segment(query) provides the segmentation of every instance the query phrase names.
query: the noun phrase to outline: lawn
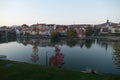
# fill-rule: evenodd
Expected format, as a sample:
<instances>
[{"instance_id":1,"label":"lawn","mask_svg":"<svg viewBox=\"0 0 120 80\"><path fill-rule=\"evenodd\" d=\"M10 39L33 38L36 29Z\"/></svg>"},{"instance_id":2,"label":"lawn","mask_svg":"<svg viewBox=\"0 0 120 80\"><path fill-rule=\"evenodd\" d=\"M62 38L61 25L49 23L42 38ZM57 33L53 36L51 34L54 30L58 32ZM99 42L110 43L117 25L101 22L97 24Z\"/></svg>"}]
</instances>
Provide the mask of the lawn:
<instances>
[{"instance_id":1,"label":"lawn","mask_svg":"<svg viewBox=\"0 0 120 80\"><path fill-rule=\"evenodd\" d=\"M120 80L120 76L119 75L105 74L98 74L84 73L80 71L76 70L71 70L62 68L52 67L43 66L30 64L26 63L13 61L5 60L0 60L0 80Z\"/></svg>"}]
</instances>

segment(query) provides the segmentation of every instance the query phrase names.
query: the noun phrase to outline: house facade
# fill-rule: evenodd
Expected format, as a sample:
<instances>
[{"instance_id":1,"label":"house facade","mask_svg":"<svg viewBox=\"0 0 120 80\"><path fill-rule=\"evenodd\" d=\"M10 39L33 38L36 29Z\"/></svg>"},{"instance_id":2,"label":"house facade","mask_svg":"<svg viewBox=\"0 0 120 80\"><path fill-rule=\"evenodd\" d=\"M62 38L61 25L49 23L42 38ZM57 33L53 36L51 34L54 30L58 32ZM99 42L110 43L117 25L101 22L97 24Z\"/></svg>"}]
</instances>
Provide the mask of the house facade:
<instances>
[{"instance_id":1,"label":"house facade","mask_svg":"<svg viewBox=\"0 0 120 80\"><path fill-rule=\"evenodd\" d=\"M116 23L109 22L109 20L106 21L108 22L98 25L100 29L100 34L104 34L113 33L120 33L120 24Z\"/></svg>"},{"instance_id":2,"label":"house facade","mask_svg":"<svg viewBox=\"0 0 120 80\"><path fill-rule=\"evenodd\" d=\"M51 32L56 30L56 25L54 24L46 24L46 28L48 29L48 33L49 37Z\"/></svg>"},{"instance_id":3,"label":"house facade","mask_svg":"<svg viewBox=\"0 0 120 80\"><path fill-rule=\"evenodd\" d=\"M56 28L56 32L59 32L61 36L66 36L66 34L68 27L67 25L57 25Z\"/></svg>"},{"instance_id":4,"label":"house facade","mask_svg":"<svg viewBox=\"0 0 120 80\"><path fill-rule=\"evenodd\" d=\"M111 33L120 33L120 24L112 26L111 25L110 31L111 29Z\"/></svg>"},{"instance_id":5,"label":"house facade","mask_svg":"<svg viewBox=\"0 0 120 80\"><path fill-rule=\"evenodd\" d=\"M15 32L16 30L16 35L20 35L24 36L29 35L35 36L33 35L46 36L50 36L51 32L59 32L61 36L66 36L67 34L67 30L70 28L74 29L76 31L77 35L79 38L83 38L86 37L86 27L91 26L92 28L92 25L88 24L81 24L65 25L59 25L53 24L37 23L38 24L34 24L30 26L29 26L25 24L24 24L20 26L14 27L10 29L9 27L5 27L5 26L0 28L0 30L1 30L5 29L9 31L13 29L14 29ZM101 34L105 34L114 33L112 34L116 33L120 33L120 23L115 23L109 22L109 21L108 19L106 23L99 24L94 26L93 28L94 34L97 33L99 34L97 35Z\"/></svg>"},{"instance_id":6,"label":"house facade","mask_svg":"<svg viewBox=\"0 0 120 80\"><path fill-rule=\"evenodd\" d=\"M81 25L77 24L79 25L71 25L69 26L76 30L77 34L79 38L83 38L87 35L85 34L86 32L86 27L91 26L89 25Z\"/></svg>"}]
</instances>

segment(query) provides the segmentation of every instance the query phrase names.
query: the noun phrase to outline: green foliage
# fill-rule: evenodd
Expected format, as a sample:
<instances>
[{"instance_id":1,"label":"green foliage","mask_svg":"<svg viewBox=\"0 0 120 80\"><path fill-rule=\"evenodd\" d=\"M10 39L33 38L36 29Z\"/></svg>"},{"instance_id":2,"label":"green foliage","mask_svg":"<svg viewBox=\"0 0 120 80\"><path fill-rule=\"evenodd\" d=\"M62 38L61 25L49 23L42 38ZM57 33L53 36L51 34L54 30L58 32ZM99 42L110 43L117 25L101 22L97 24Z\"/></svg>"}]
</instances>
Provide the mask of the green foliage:
<instances>
[{"instance_id":1,"label":"green foliage","mask_svg":"<svg viewBox=\"0 0 120 80\"><path fill-rule=\"evenodd\" d=\"M57 32L53 32L53 30L50 34L51 39L57 39L59 37L59 33Z\"/></svg>"},{"instance_id":2,"label":"green foliage","mask_svg":"<svg viewBox=\"0 0 120 80\"><path fill-rule=\"evenodd\" d=\"M60 42L60 39L51 39L50 42L51 46L53 47Z\"/></svg>"},{"instance_id":3,"label":"green foliage","mask_svg":"<svg viewBox=\"0 0 120 80\"><path fill-rule=\"evenodd\" d=\"M87 26L89 27L86 27L86 36L91 36L93 33L92 27L91 26Z\"/></svg>"},{"instance_id":4,"label":"green foliage","mask_svg":"<svg viewBox=\"0 0 120 80\"><path fill-rule=\"evenodd\" d=\"M115 32L119 33L120 31L119 29L115 29Z\"/></svg>"},{"instance_id":5,"label":"green foliage","mask_svg":"<svg viewBox=\"0 0 120 80\"><path fill-rule=\"evenodd\" d=\"M77 33L73 28L69 28L67 31L67 38L73 38L77 37Z\"/></svg>"},{"instance_id":6,"label":"green foliage","mask_svg":"<svg viewBox=\"0 0 120 80\"><path fill-rule=\"evenodd\" d=\"M30 33L27 33L26 31L25 36L30 36Z\"/></svg>"},{"instance_id":7,"label":"green foliage","mask_svg":"<svg viewBox=\"0 0 120 80\"><path fill-rule=\"evenodd\" d=\"M91 48L92 46L92 40L86 40L85 43L86 48Z\"/></svg>"},{"instance_id":8,"label":"green foliage","mask_svg":"<svg viewBox=\"0 0 120 80\"><path fill-rule=\"evenodd\" d=\"M119 69L120 67L120 40L119 42L115 42L113 46L114 50L113 56L114 62L117 66Z\"/></svg>"},{"instance_id":9,"label":"green foliage","mask_svg":"<svg viewBox=\"0 0 120 80\"><path fill-rule=\"evenodd\" d=\"M71 39L67 39L67 44L69 47L73 47L77 44L77 40Z\"/></svg>"},{"instance_id":10,"label":"green foliage","mask_svg":"<svg viewBox=\"0 0 120 80\"><path fill-rule=\"evenodd\" d=\"M115 43L114 43L113 47L115 51L115 53L119 53L120 55L120 41Z\"/></svg>"}]
</instances>

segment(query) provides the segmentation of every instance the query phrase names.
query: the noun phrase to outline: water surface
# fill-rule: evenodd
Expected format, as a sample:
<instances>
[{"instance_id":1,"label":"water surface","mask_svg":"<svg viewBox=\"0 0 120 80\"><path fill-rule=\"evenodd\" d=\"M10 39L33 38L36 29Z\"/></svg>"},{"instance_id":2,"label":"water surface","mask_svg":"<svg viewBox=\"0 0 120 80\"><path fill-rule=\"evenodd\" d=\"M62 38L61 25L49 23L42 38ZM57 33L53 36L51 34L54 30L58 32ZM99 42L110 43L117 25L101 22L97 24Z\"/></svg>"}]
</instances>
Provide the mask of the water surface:
<instances>
[{"instance_id":1,"label":"water surface","mask_svg":"<svg viewBox=\"0 0 120 80\"><path fill-rule=\"evenodd\" d=\"M0 41L0 55L6 55L8 60L12 60L16 61L25 62L33 64L36 64L50 66L55 66L67 68L72 69L82 70L91 69L95 69L99 72L103 73L107 73L120 74L120 64L118 60L116 58L115 60L114 53L113 44L116 42L109 41L91 40L79 40L75 39L71 40L62 39L58 40L42 39L30 39L22 38L19 38L15 39L2 39L2 41ZM54 46L58 46L60 50L56 50ZM120 57L119 58L120 60Z\"/></svg>"}]
</instances>

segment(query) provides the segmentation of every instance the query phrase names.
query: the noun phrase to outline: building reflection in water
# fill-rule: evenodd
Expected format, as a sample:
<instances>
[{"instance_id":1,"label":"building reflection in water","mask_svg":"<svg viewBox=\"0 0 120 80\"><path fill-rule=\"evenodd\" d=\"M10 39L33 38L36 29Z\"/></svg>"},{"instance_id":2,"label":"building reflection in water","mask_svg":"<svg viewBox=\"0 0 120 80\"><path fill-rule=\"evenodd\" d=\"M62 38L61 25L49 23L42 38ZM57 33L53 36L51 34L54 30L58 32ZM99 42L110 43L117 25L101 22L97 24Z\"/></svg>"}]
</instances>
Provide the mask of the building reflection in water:
<instances>
[{"instance_id":1,"label":"building reflection in water","mask_svg":"<svg viewBox=\"0 0 120 80\"><path fill-rule=\"evenodd\" d=\"M62 67L64 63L64 56L60 51L60 47L59 49L58 45L55 45L55 54L54 55L50 57L49 64L53 66L55 66Z\"/></svg>"},{"instance_id":2,"label":"building reflection in water","mask_svg":"<svg viewBox=\"0 0 120 80\"><path fill-rule=\"evenodd\" d=\"M72 40L64 39L54 40L48 39L44 39L34 38L36 39L28 38L18 38L17 41L19 43L21 43L26 46L28 45L32 45L33 46L32 50L33 48L33 53L31 54L31 58L29 58L33 61L31 62L37 63L39 59L38 51L38 47L55 47L55 53L52 57L48 57L49 54L46 53L46 60L47 58L46 63L46 65L49 65L47 64L57 66L62 66L64 62L64 55L60 52L60 48L57 46L55 46L56 44L61 46L66 45L69 47L73 47L78 46L82 49L83 48L89 48L87 49L91 48L91 47L96 45L96 44L100 46L106 50L109 49L106 47L114 45L112 44L114 43L109 41L95 40L87 40L71 39Z\"/></svg>"},{"instance_id":3,"label":"building reflection in water","mask_svg":"<svg viewBox=\"0 0 120 80\"><path fill-rule=\"evenodd\" d=\"M110 41L108 41L96 40L96 43L95 40L85 40L73 39L67 40L69 39L58 39L60 40L56 39L55 40L47 39L33 39L29 38L31 39L23 38L21 38L16 40L18 41L16 42L21 43L26 46L30 44L30 45L34 45L37 44L37 46L42 47L53 47L57 44L63 46L64 45L68 45L66 46L72 47L79 46L81 48L85 47L86 48L90 48L95 44L99 45L104 48L105 48L106 51L108 48L108 46L112 46L114 44Z\"/></svg>"}]
</instances>

